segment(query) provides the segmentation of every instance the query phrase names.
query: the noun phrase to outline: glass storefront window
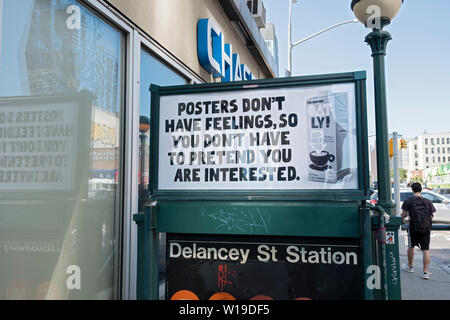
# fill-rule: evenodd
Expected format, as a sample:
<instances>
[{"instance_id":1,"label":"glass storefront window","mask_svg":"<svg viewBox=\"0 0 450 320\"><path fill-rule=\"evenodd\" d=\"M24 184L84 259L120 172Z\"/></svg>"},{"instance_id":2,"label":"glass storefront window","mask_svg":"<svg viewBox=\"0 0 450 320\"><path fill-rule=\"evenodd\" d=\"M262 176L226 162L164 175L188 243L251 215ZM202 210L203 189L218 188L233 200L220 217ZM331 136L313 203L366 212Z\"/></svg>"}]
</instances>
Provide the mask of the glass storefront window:
<instances>
[{"instance_id":1,"label":"glass storefront window","mask_svg":"<svg viewBox=\"0 0 450 320\"><path fill-rule=\"evenodd\" d=\"M139 212L143 211L145 206L145 201L150 194L149 188L150 158L149 160L150 148L149 149L150 130L149 125L151 120L150 116L151 102L151 94L149 90L151 84L162 86L175 85L181 85L187 83L186 79L182 77L158 59L152 55L149 51L142 49L140 59L140 125L139 123L140 131L139 136L140 140L139 157L138 202ZM159 236L160 241L159 252L160 259L159 264L161 273L160 278L163 279L165 270L165 234L160 233Z\"/></svg>"},{"instance_id":2,"label":"glass storefront window","mask_svg":"<svg viewBox=\"0 0 450 320\"><path fill-rule=\"evenodd\" d=\"M156 58L146 50L141 50L140 79L140 146L139 177L138 181L139 185L139 211L143 211L145 200L149 194L149 169L150 165L149 156L149 135L150 113L150 101L151 95L149 89L151 84L162 86L186 84L186 80Z\"/></svg>"},{"instance_id":3,"label":"glass storefront window","mask_svg":"<svg viewBox=\"0 0 450 320\"><path fill-rule=\"evenodd\" d=\"M119 156L122 152L121 137L124 83L125 37L121 32L78 2L71 0L3 0L0 12L0 267L0 299L110 299L114 297L117 267L114 263L117 252L117 228L119 208Z\"/></svg>"}]
</instances>

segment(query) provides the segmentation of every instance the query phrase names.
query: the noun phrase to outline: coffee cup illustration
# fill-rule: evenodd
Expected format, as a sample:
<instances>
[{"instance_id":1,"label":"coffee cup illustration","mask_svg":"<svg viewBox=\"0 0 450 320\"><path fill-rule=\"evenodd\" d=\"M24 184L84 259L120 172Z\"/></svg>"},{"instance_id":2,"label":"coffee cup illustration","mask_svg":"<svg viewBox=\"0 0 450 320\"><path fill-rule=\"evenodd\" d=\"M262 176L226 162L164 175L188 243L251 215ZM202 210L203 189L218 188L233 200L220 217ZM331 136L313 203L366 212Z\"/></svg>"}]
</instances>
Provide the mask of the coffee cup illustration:
<instances>
[{"instance_id":1,"label":"coffee cup illustration","mask_svg":"<svg viewBox=\"0 0 450 320\"><path fill-rule=\"evenodd\" d=\"M328 162L333 162L335 159L335 155L328 153L330 152L324 151L311 151L309 155L311 160L315 167L320 167L322 168L326 166Z\"/></svg>"}]
</instances>

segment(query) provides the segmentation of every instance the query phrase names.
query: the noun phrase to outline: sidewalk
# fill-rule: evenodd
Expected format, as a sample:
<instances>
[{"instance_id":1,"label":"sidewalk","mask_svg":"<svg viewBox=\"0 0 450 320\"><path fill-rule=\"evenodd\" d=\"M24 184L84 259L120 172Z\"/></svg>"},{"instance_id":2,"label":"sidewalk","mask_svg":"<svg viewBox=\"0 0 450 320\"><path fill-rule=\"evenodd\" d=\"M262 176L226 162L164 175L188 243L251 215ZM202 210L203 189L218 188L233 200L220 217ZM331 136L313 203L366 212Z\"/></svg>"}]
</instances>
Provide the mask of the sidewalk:
<instances>
[{"instance_id":1,"label":"sidewalk","mask_svg":"<svg viewBox=\"0 0 450 320\"><path fill-rule=\"evenodd\" d=\"M411 273L401 270L402 300L450 300L450 273L445 272L432 258L430 263L429 270L431 274L429 281L421 278L423 267L422 260L423 262L422 253L419 248L415 248L414 266L415 272ZM405 241L407 241L406 234L399 230L399 246L400 264L407 264L407 246Z\"/></svg>"}]
</instances>

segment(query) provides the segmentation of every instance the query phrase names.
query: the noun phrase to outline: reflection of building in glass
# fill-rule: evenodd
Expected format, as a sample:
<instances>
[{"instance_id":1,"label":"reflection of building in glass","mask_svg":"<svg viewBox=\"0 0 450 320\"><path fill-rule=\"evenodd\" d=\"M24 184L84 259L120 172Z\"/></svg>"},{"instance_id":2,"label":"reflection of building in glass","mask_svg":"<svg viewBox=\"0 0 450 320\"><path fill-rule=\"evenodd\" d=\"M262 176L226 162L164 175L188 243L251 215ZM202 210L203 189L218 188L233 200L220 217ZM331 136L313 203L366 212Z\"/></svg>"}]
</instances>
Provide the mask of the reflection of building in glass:
<instances>
[{"instance_id":1,"label":"reflection of building in glass","mask_svg":"<svg viewBox=\"0 0 450 320\"><path fill-rule=\"evenodd\" d=\"M113 191L117 180L118 144L120 80L120 50L117 45L119 34L80 5L80 29L74 28L68 22L75 18L72 13L67 14L67 8L77 3L71 0L35 0L32 12L26 44L25 54L27 66L21 79L28 79L29 95L38 94L58 95L71 93L86 89L94 94L91 135L91 156L89 190L91 196L95 196L96 192Z\"/></svg>"},{"instance_id":2,"label":"reflection of building in glass","mask_svg":"<svg viewBox=\"0 0 450 320\"><path fill-rule=\"evenodd\" d=\"M118 172L117 167L119 156L119 118L111 112L106 112L97 108L93 112L93 120L91 123L91 152L90 157L91 163L90 168L89 193L89 198L97 198L101 195L110 197L114 196L115 186L117 184Z\"/></svg>"},{"instance_id":3,"label":"reflection of building in glass","mask_svg":"<svg viewBox=\"0 0 450 320\"><path fill-rule=\"evenodd\" d=\"M87 89L95 94L94 106L115 113L119 111L119 99L120 51L115 44L117 40L117 34L111 32L109 26L100 21L86 9L80 6L81 29L69 29L66 24L71 15L66 13L67 7L75 3L70 0L35 0L26 47L27 75L23 76L29 80L30 94L65 94Z\"/></svg>"}]
</instances>

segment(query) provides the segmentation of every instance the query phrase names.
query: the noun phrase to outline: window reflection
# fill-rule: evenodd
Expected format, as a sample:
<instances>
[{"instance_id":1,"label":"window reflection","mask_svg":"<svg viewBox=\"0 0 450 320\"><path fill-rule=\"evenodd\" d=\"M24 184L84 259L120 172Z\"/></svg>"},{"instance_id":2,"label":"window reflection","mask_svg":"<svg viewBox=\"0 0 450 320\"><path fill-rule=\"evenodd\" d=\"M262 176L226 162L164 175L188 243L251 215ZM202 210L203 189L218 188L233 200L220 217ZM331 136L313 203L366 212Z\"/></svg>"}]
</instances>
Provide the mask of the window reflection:
<instances>
[{"instance_id":1,"label":"window reflection","mask_svg":"<svg viewBox=\"0 0 450 320\"><path fill-rule=\"evenodd\" d=\"M151 97L149 89L151 84L155 84L160 86L177 85L186 84L186 80L156 58L148 52L142 49L141 54L140 87L140 144L139 175L138 179L139 187L139 211L143 210L146 198L149 196L149 175L150 161L149 156L150 148L149 150L150 128L146 125L150 123L150 101Z\"/></svg>"},{"instance_id":2,"label":"window reflection","mask_svg":"<svg viewBox=\"0 0 450 320\"><path fill-rule=\"evenodd\" d=\"M120 128L123 88L124 35L74 0L4 0L1 13L0 98L0 299L108 299L113 297L114 281L115 229L117 208L120 143ZM72 16L66 12L69 5L76 5L80 10L80 28L69 28L66 21Z\"/></svg>"}]
</instances>

